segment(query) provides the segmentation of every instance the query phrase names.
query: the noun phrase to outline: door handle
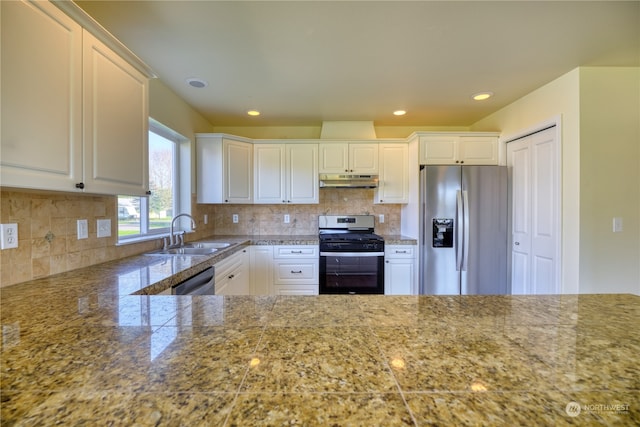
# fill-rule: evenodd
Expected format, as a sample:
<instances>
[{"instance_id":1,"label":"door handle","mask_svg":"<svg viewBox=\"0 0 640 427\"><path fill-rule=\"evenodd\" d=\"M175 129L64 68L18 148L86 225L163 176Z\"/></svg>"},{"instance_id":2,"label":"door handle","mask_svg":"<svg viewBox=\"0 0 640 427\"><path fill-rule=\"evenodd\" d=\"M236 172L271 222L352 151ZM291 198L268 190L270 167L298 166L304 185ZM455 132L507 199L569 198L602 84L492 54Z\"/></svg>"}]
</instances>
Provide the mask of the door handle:
<instances>
[{"instance_id":1,"label":"door handle","mask_svg":"<svg viewBox=\"0 0 640 427\"><path fill-rule=\"evenodd\" d=\"M469 209L468 192L463 190L463 215L464 219L463 240L463 259L462 270L466 271L468 267L469 244L470 234L470 218Z\"/></svg>"},{"instance_id":2,"label":"door handle","mask_svg":"<svg viewBox=\"0 0 640 427\"><path fill-rule=\"evenodd\" d=\"M462 239L463 215L463 210L462 195L460 189L456 193L456 210L457 218L455 226L454 224L456 236L456 270L460 271L462 267L462 248L463 244Z\"/></svg>"}]
</instances>

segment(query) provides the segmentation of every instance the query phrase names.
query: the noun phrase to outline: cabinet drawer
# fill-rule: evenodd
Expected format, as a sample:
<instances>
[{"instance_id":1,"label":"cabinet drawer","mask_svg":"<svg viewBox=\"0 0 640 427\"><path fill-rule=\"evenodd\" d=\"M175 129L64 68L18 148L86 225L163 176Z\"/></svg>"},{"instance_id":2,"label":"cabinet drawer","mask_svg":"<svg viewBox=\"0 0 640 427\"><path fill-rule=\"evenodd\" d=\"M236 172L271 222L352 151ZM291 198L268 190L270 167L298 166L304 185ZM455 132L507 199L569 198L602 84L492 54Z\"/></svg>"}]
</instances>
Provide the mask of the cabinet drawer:
<instances>
[{"instance_id":1,"label":"cabinet drawer","mask_svg":"<svg viewBox=\"0 0 640 427\"><path fill-rule=\"evenodd\" d=\"M286 262L282 261L275 263L274 276L275 274L275 284L318 284L319 277L318 272L318 261L306 262Z\"/></svg>"},{"instance_id":2,"label":"cabinet drawer","mask_svg":"<svg viewBox=\"0 0 640 427\"><path fill-rule=\"evenodd\" d=\"M414 258L416 249L416 246L410 245L396 245L390 246L385 247L385 258Z\"/></svg>"},{"instance_id":3,"label":"cabinet drawer","mask_svg":"<svg viewBox=\"0 0 640 427\"><path fill-rule=\"evenodd\" d=\"M318 258L318 246L314 245L294 245L292 246L276 246L274 252L274 259L307 258Z\"/></svg>"}]
</instances>

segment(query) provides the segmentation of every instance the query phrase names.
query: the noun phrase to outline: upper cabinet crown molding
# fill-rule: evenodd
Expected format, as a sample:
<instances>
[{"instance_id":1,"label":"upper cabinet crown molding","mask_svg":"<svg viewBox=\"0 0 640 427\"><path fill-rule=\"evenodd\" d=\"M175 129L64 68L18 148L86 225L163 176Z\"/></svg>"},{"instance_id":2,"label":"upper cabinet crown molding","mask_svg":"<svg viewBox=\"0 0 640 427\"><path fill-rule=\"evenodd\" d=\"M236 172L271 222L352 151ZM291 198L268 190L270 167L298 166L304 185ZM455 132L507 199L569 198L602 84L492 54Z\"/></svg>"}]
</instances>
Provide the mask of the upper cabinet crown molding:
<instances>
[{"instance_id":1,"label":"upper cabinet crown molding","mask_svg":"<svg viewBox=\"0 0 640 427\"><path fill-rule=\"evenodd\" d=\"M71 0L51 0L52 3L93 35L131 65L148 78L157 78L157 74L152 69L108 31L81 8Z\"/></svg>"}]
</instances>

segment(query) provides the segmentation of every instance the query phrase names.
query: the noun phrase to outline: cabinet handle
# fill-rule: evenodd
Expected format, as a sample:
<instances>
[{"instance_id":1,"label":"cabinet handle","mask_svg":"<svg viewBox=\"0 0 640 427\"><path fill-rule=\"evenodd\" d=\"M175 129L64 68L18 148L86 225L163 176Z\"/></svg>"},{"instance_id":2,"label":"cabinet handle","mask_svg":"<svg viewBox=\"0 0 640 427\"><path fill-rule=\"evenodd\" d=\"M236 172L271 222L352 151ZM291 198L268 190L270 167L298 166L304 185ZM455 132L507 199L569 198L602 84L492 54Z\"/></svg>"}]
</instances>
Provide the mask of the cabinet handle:
<instances>
[{"instance_id":1,"label":"cabinet handle","mask_svg":"<svg viewBox=\"0 0 640 427\"><path fill-rule=\"evenodd\" d=\"M83 189L85 188L85 184L82 182L75 184L75 187L79 189Z\"/></svg>"},{"instance_id":2,"label":"cabinet handle","mask_svg":"<svg viewBox=\"0 0 640 427\"><path fill-rule=\"evenodd\" d=\"M303 253L302 250L297 251L291 250L290 253L293 254L301 254Z\"/></svg>"},{"instance_id":3,"label":"cabinet handle","mask_svg":"<svg viewBox=\"0 0 640 427\"><path fill-rule=\"evenodd\" d=\"M291 270L291 273L294 274L300 274L302 273L301 269L300 271L295 271Z\"/></svg>"},{"instance_id":4,"label":"cabinet handle","mask_svg":"<svg viewBox=\"0 0 640 427\"><path fill-rule=\"evenodd\" d=\"M401 250L403 251L398 250L394 251L398 254L405 254L408 252L405 250Z\"/></svg>"}]
</instances>

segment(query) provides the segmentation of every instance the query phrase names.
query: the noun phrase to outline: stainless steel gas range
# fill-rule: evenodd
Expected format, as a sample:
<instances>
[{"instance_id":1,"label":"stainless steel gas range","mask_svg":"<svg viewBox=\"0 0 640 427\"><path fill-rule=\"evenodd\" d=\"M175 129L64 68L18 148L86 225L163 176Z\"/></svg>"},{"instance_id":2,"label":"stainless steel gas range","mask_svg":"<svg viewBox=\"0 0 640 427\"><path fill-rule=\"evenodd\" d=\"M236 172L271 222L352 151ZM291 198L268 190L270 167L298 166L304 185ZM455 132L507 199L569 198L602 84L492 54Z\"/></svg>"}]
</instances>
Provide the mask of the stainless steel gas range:
<instances>
[{"instance_id":1,"label":"stainless steel gas range","mask_svg":"<svg viewBox=\"0 0 640 427\"><path fill-rule=\"evenodd\" d=\"M374 215L325 215L319 217L319 232L320 252L319 267L320 273L319 294L384 294L384 238L374 233Z\"/></svg>"}]
</instances>

